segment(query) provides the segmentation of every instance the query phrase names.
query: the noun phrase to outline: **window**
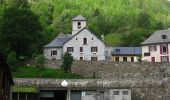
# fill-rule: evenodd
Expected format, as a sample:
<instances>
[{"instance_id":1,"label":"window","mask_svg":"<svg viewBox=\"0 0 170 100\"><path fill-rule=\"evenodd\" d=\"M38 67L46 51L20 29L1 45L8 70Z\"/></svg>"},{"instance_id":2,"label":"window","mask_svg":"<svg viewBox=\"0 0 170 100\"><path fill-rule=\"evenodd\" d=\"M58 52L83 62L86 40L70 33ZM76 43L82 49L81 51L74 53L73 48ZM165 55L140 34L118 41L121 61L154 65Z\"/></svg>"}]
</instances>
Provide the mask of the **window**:
<instances>
[{"instance_id":1,"label":"window","mask_svg":"<svg viewBox=\"0 0 170 100\"><path fill-rule=\"evenodd\" d=\"M167 56L161 56L161 62L169 62L169 57Z\"/></svg>"},{"instance_id":2,"label":"window","mask_svg":"<svg viewBox=\"0 0 170 100\"><path fill-rule=\"evenodd\" d=\"M119 91L114 91L113 94L115 95L119 95Z\"/></svg>"},{"instance_id":3,"label":"window","mask_svg":"<svg viewBox=\"0 0 170 100\"><path fill-rule=\"evenodd\" d=\"M83 43L84 45L87 44L87 38L83 38Z\"/></svg>"},{"instance_id":4,"label":"window","mask_svg":"<svg viewBox=\"0 0 170 100\"><path fill-rule=\"evenodd\" d=\"M98 52L98 48L96 47L91 47L91 52Z\"/></svg>"},{"instance_id":5,"label":"window","mask_svg":"<svg viewBox=\"0 0 170 100\"><path fill-rule=\"evenodd\" d=\"M82 61L83 59L83 57L78 58Z\"/></svg>"},{"instance_id":6,"label":"window","mask_svg":"<svg viewBox=\"0 0 170 100\"><path fill-rule=\"evenodd\" d=\"M78 29L81 29L81 22L78 22Z\"/></svg>"},{"instance_id":7,"label":"window","mask_svg":"<svg viewBox=\"0 0 170 100\"><path fill-rule=\"evenodd\" d=\"M94 39L92 38L91 38L92 40Z\"/></svg>"},{"instance_id":8,"label":"window","mask_svg":"<svg viewBox=\"0 0 170 100\"><path fill-rule=\"evenodd\" d=\"M83 52L83 47L80 47L80 52Z\"/></svg>"},{"instance_id":9,"label":"window","mask_svg":"<svg viewBox=\"0 0 170 100\"><path fill-rule=\"evenodd\" d=\"M128 95L128 91L123 91L122 94L124 95Z\"/></svg>"},{"instance_id":10,"label":"window","mask_svg":"<svg viewBox=\"0 0 170 100\"><path fill-rule=\"evenodd\" d=\"M162 50L163 48L163 53L164 55L167 51L167 50L166 46L163 46Z\"/></svg>"},{"instance_id":11,"label":"window","mask_svg":"<svg viewBox=\"0 0 170 100\"><path fill-rule=\"evenodd\" d=\"M162 35L162 39L167 39L167 35Z\"/></svg>"},{"instance_id":12,"label":"window","mask_svg":"<svg viewBox=\"0 0 170 100\"><path fill-rule=\"evenodd\" d=\"M78 38L75 39L78 40Z\"/></svg>"},{"instance_id":13,"label":"window","mask_svg":"<svg viewBox=\"0 0 170 100\"><path fill-rule=\"evenodd\" d=\"M131 62L134 62L134 57L131 57Z\"/></svg>"},{"instance_id":14,"label":"window","mask_svg":"<svg viewBox=\"0 0 170 100\"><path fill-rule=\"evenodd\" d=\"M157 51L156 45L149 45L149 51Z\"/></svg>"},{"instance_id":15,"label":"window","mask_svg":"<svg viewBox=\"0 0 170 100\"><path fill-rule=\"evenodd\" d=\"M115 57L115 61L119 61L119 57Z\"/></svg>"},{"instance_id":16,"label":"window","mask_svg":"<svg viewBox=\"0 0 170 100\"><path fill-rule=\"evenodd\" d=\"M160 47L160 54L168 54L168 44L161 44Z\"/></svg>"},{"instance_id":17,"label":"window","mask_svg":"<svg viewBox=\"0 0 170 100\"><path fill-rule=\"evenodd\" d=\"M127 57L123 57L123 61L127 61Z\"/></svg>"},{"instance_id":18,"label":"window","mask_svg":"<svg viewBox=\"0 0 170 100\"><path fill-rule=\"evenodd\" d=\"M120 53L120 49L116 49L116 53Z\"/></svg>"},{"instance_id":19,"label":"window","mask_svg":"<svg viewBox=\"0 0 170 100\"><path fill-rule=\"evenodd\" d=\"M51 56L57 55L57 50L52 50L51 52Z\"/></svg>"},{"instance_id":20,"label":"window","mask_svg":"<svg viewBox=\"0 0 170 100\"><path fill-rule=\"evenodd\" d=\"M91 61L97 61L97 57L91 57Z\"/></svg>"},{"instance_id":21,"label":"window","mask_svg":"<svg viewBox=\"0 0 170 100\"><path fill-rule=\"evenodd\" d=\"M73 47L67 47L67 52L73 52L73 50L74 52Z\"/></svg>"},{"instance_id":22,"label":"window","mask_svg":"<svg viewBox=\"0 0 170 100\"><path fill-rule=\"evenodd\" d=\"M144 53L144 56L150 56L150 53Z\"/></svg>"}]
</instances>

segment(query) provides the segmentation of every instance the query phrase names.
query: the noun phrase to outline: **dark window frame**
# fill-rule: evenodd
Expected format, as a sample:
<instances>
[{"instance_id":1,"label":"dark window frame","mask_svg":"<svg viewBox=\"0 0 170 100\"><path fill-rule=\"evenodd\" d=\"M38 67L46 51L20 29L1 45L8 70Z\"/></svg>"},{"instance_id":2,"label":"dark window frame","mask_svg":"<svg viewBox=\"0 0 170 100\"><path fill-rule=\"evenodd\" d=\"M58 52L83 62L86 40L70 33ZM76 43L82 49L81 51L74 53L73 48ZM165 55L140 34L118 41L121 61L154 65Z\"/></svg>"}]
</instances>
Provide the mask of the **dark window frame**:
<instances>
[{"instance_id":1,"label":"dark window frame","mask_svg":"<svg viewBox=\"0 0 170 100\"><path fill-rule=\"evenodd\" d=\"M127 62L127 57L123 57L123 61Z\"/></svg>"},{"instance_id":2,"label":"dark window frame","mask_svg":"<svg viewBox=\"0 0 170 100\"><path fill-rule=\"evenodd\" d=\"M124 95L128 95L129 93L129 91L122 91L123 96Z\"/></svg>"},{"instance_id":3,"label":"dark window frame","mask_svg":"<svg viewBox=\"0 0 170 100\"><path fill-rule=\"evenodd\" d=\"M67 47L67 52L74 52L74 48L72 47Z\"/></svg>"},{"instance_id":4,"label":"dark window frame","mask_svg":"<svg viewBox=\"0 0 170 100\"><path fill-rule=\"evenodd\" d=\"M162 39L167 39L167 35L162 35Z\"/></svg>"},{"instance_id":5,"label":"dark window frame","mask_svg":"<svg viewBox=\"0 0 170 100\"><path fill-rule=\"evenodd\" d=\"M115 61L120 61L119 57L115 57Z\"/></svg>"},{"instance_id":6,"label":"dark window frame","mask_svg":"<svg viewBox=\"0 0 170 100\"><path fill-rule=\"evenodd\" d=\"M99 59L96 57L91 57L91 61L97 61Z\"/></svg>"},{"instance_id":7,"label":"dark window frame","mask_svg":"<svg viewBox=\"0 0 170 100\"><path fill-rule=\"evenodd\" d=\"M148 52L143 54L145 55L143 56L150 56L150 53Z\"/></svg>"},{"instance_id":8,"label":"dark window frame","mask_svg":"<svg viewBox=\"0 0 170 100\"><path fill-rule=\"evenodd\" d=\"M80 47L80 52L83 52L83 47Z\"/></svg>"},{"instance_id":9,"label":"dark window frame","mask_svg":"<svg viewBox=\"0 0 170 100\"><path fill-rule=\"evenodd\" d=\"M81 22L78 22L77 24L77 28L80 29L81 29Z\"/></svg>"},{"instance_id":10,"label":"dark window frame","mask_svg":"<svg viewBox=\"0 0 170 100\"><path fill-rule=\"evenodd\" d=\"M57 54L57 50L51 50L51 56L56 56Z\"/></svg>"},{"instance_id":11,"label":"dark window frame","mask_svg":"<svg viewBox=\"0 0 170 100\"><path fill-rule=\"evenodd\" d=\"M91 52L98 52L98 47L91 47Z\"/></svg>"},{"instance_id":12,"label":"dark window frame","mask_svg":"<svg viewBox=\"0 0 170 100\"><path fill-rule=\"evenodd\" d=\"M87 38L83 38L83 44L86 45L87 43Z\"/></svg>"},{"instance_id":13,"label":"dark window frame","mask_svg":"<svg viewBox=\"0 0 170 100\"><path fill-rule=\"evenodd\" d=\"M113 95L120 95L120 91L113 91Z\"/></svg>"}]
</instances>

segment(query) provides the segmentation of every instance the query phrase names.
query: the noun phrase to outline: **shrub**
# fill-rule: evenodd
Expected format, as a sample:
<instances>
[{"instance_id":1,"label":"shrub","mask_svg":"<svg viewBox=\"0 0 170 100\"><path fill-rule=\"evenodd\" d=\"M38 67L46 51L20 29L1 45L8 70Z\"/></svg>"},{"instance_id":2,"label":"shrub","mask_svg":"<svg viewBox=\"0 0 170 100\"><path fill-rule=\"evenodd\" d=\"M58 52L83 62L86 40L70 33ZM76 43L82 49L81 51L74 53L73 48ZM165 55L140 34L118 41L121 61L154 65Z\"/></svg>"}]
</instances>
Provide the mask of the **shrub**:
<instances>
[{"instance_id":1,"label":"shrub","mask_svg":"<svg viewBox=\"0 0 170 100\"><path fill-rule=\"evenodd\" d=\"M71 67L73 62L73 58L70 53L66 52L64 55L63 59L63 63L61 67L63 68L65 72L71 72Z\"/></svg>"},{"instance_id":2,"label":"shrub","mask_svg":"<svg viewBox=\"0 0 170 100\"><path fill-rule=\"evenodd\" d=\"M37 55L35 58L35 64L36 68L41 69L45 68L44 67L45 62L45 58L44 55L40 54L42 55Z\"/></svg>"}]
</instances>

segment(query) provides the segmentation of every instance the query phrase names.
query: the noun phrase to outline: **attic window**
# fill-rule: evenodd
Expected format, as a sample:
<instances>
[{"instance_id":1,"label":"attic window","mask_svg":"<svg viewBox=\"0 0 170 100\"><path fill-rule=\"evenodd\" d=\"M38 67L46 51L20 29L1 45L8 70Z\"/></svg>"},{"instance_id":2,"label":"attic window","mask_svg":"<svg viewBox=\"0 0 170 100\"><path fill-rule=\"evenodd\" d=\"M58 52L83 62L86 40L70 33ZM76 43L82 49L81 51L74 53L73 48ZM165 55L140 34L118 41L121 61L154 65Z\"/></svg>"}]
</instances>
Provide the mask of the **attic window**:
<instances>
[{"instance_id":1,"label":"attic window","mask_svg":"<svg viewBox=\"0 0 170 100\"><path fill-rule=\"evenodd\" d=\"M116 53L120 53L120 49L116 49Z\"/></svg>"},{"instance_id":2,"label":"attic window","mask_svg":"<svg viewBox=\"0 0 170 100\"><path fill-rule=\"evenodd\" d=\"M81 29L81 22L78 22L78 29Z\"/></svg>"},{"instance_id":3,"label":"attic window","mask_svg":"<svg viewBox=\"0 0 170 100\"><path fill-rule=\"evenodd\" d=\"M162 39L167 39L167 35L162 35Z\"/></svg>"}]
</instances>

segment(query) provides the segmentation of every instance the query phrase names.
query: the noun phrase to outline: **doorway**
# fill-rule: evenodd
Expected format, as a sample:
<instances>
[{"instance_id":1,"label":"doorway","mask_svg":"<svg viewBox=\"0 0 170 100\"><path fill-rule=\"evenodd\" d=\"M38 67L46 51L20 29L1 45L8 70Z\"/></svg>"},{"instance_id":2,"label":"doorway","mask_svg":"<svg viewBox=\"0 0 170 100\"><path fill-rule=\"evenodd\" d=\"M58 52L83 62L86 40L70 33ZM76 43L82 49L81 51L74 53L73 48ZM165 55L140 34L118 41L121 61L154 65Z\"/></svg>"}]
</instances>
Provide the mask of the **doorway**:
<instances>
[{"instance_id":1,"label":"doorway","mask_svg":"<svg viewBox=\"0 0 170 100\"><path fill-rule=\"evenodd\" d=\"M58 91L54 91L54 100L67 100L67 91L65 90L56 90Z\"/></svg>"}]
</instances>

